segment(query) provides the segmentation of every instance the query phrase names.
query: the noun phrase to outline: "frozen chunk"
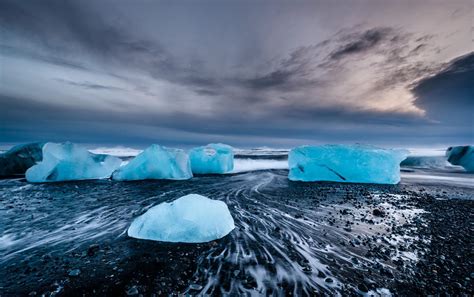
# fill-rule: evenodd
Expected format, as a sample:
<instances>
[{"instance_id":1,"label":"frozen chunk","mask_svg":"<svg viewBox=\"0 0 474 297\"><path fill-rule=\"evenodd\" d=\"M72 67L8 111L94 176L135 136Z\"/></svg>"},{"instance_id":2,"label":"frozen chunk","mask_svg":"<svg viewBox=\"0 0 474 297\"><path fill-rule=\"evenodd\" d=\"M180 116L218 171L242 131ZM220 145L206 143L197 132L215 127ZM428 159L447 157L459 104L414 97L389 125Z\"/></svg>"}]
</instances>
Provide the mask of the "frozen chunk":
<instances>
[{"instance_id":1,"label":"frozen chunk","mask_svg":"<svg viewBox=\"0 0 474 297\"><path fill-rule=\"evenodd\" d=\"M26 179L30 182L50 182L93 179L109 178L113 172L119 167L122 161L116 157L105 155L98 155L90 153L86 148L68 142L63 144L53 143L46 143L42 149L42 161L28 169L26 172Z\"/></svg>"},{"instance_id":2,"label":"frozen chunk","mask_svg":"<svg viewBox=\"0 0 474 297\"><path fill-rule=\"evenodd\" d=\"M449 147L446 152L446 156L449 162L454 165L458 165L464 167L467 172L474 172L474 146L456 146L454 147Z\"/></svg>"},{"instance_id":3,"label":"frozen chunk","mask_svg":"<svg viewBox=\"0 0 474 297\"><path fill-rule=\"evenodd\" d=\"M447 165L447 161L445 156L410 156L403 160L400 165L403 167L409 167L430 168L442 168L446 166Z\"/></svg>"},{"instance_id":4,"label":"frozen chunk","mask_svg":"<svg viewBox=\"0 0 474 297\"><path fill-rule=\"evenodd\" d=\"M193 148L190 152L190 158L191 162L192 172L198 174L219 174L229 172L233 170L234 164L234 155L232 147L224 144L210 144L201 147Z\"/></svg>"},{"instance_id":5,"label":"frozen chunk","mask_svg":"<svg viewBox=\"0 0 474 297\"><path fill-rule=\"evenodd\" d=\"M289 179L296 181L327 181L361 183L394 184L400 182L400 162L406 158L408 151L402 150L390 150L378 148L370 146L356 145L324 145L320 146L303 146L292 149L289 154Z\"/></svg>"},{"instance_id":6,"label":"frozen chunk","mask_svg":"<svg viewBox=\"0 0 474 297\"><path fill-rule=\"evenodd\" d=\"M42 148L45 143L29 143L15 146L8 151L0 155L0 177L3 177L15 175L21 175L25 174L26 170L42 160Z\"/></svg>"},{"instance_id":7,"label":"frozen chunk","mask_svg":"<svg viewBox=\"0 0 474 297\"><path fill-rule=\"evenodd\" d=\"M135 238L171 242L177 242L196 243L207 242L221 238L228 234L235 228L234 221L230 213L226 203L195 194L191 194L182 197L170 203L162 203L151 208L133 221L128 230L128 235Z\"/></svg>"},{"instance_id":8,"label":"frozen chunk","mask_svg":"<svg viewBox=\"0 0 474 297\"><path fill-rule=\"evenodd\" d=\"M149 147L133 159L127 164L114 172L112 178L115 180L134 180L157 179L164 179L181 180L188 179L192 177L191 167L188 155L182 150L163 147L155 144Z\"/></svg>"}]
</instances>

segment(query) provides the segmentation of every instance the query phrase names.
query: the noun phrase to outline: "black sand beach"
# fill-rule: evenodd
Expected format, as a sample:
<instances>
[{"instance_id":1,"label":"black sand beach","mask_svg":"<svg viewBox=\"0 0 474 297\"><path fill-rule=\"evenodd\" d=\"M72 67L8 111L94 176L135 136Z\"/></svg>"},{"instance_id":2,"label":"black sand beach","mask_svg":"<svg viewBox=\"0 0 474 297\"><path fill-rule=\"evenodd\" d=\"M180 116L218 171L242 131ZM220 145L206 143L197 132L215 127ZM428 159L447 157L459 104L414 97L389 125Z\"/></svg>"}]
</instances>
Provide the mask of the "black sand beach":
<instances>
[{"instance_id":1,"label":"black sand beach","mask_svg":"<svg viewBox=\"0 0 474 297\"><path fill-rule=\"evenodd\" d=\"M472 219L474 214L474 189L468 186L456 185L440 185L430 180L424 182L405 179L398 185L380 185L290 182L287 178L287 170L264 170L223 176L199 176L187 181L154 181L132 182L92 181L31 185L22 179L0 180L0 225L2 229L0 288L0 296L105 296L138 295L151 296L187 294L234 295L321 295L328 294L385 296L392 294L402 296L425 295L473 295ZM204 244L174 244L140 240L127 237L126 230L133 218L160 202L172 200L189 193L196 193L227 202L237 227L225 238Z\"/></svg>"}]
</instances>

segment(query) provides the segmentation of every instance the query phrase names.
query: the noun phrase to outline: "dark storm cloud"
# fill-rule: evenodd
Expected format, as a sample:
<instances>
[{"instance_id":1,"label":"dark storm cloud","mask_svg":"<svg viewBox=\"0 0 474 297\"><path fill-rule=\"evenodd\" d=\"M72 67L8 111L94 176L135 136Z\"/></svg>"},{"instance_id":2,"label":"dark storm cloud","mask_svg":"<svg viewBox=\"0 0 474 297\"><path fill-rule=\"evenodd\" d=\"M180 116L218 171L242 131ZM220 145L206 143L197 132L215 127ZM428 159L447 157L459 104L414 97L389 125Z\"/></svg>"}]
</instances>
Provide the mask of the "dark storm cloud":
<instances>
[{"instance_id":1,"label":"dark storm cloud","mask_svg":"<svg viewBox=\"0 0 474 297\"><path fill-rule=\"evenodd\" d=\"M30 58L59 65L86 68L79 61L82 54L96 60L107 61L126 67L144 71L153 77L185 85L208 87L216 84L212 78L206 78L199 74L199 70L194 70L179 64L173 56L155 41L145 40L129 31L126 26L119 21L109 24L102 21L102 17L87 6L94 2L85 1L81 2L73 1L46 1L48 5L38 1L29 1L23 2L6 0L0 3L0 23L6 32L25 37L39 47L40 52L45 51L50 55L42 55L37 49L25 50L19 46L1 45L9 50L5 53L21 54ZM1 43L9 42L8 38Z\"/></svg>"},{"instance_id":2,"label":"dark storm cloud","mask_svg":"<svg viewBox=\"0 0 474 297\"><path fill-rule=\"evenodd\" d=\"M435 89L429 78L416 85L421 78L446 76L443 63L433 58L425 59L440 49L431 33L420 30L413 33L409 29L374 23L356 26L335 16L327 17L341 20L336 28L324 28L312 14L318 11L314 8L298 7L298 13L317 21L306 27L304 22L296 26L295 35L308 35L306 39L288 35L292 19L300 20L280 9L272 10L271 2L252 5L236 2L229 8L220 4L183 2L176 6L163 2L138 2L133 5L126 1L19 1L1 0L0 5L0 58L13 73L7 86L0 87L0 118L2 137L23 141L36 135L44 140L74 137L81 141L150 142L154 139L178 143L187 137L189 143L202 139L219 139L240 142L246 137L313 140L319 137L336 141L356 141L361 138L372 139L398 137L415 125L429 137L434 137L437 128L433 121L440 120L440 111L449 104L428 100L427 90ZM465 133L450 126L438 134L465 137ZM14 66L25 61L33 67L22 69ZM451 89L442 98L455 94L462 96L462 92ZM266 27L272 29L264 34L257 31ZM278 37L269 42L268 32ZM467 120L463 118L456 123L461 127ZM153 128L167 135L160 138ZM254 19L250 15L252 9L258 10ZM460 75L449 74L456 80L461 80ZM460 100L460 105L469 106L469 102ZM409 87L417 86L411 94ZM130 9L118 10L127 5Z\"/></svg>"},{"instance_id":3,"label":"dark storm cloud","mask_svg":"<svg viewBox=\"0 0 474 297\"><path fill-rule=\"evenodd\" d=\"M373 28L364 32L348 35L342 38L347 40L341 47L332 52L330 56L331 59L340 59L346 56L365 52L372 49L383 41L389 36L391 36L393 32L393 28Z\"/></svg>"},{"instance_id":4,"label":"dark storm cloud","mask_svg":"<svg viewBox=\"0 0 474 297\"><path fill-rule=\"evenodd\" d=\"M446 67L436 74L420 81L412 90L417 97L417 103L428 111L430 118L445 125L460 125L467 124L465 133L469 135L474 142L474 119L473 115L474 107L474 52L470 53L457 59L447 64Z\"/></svg>"},{"instance_id":5,"label":"dark storm cloud","mask_svg":"<svg viewBox=\"0 0 474 297\"><path fill-rule=\"evenodd\" d=\"M373 89L374 91L386 89L400 84L407 85L417 78L429 75L442 67L439 63L427 62L413 62L409 59L438 49L426 43L432 37L428 35L417 36L398 29L385 27L381 28L373 28L359 32L351 32L346 30L338 33L326 40L317 44L301 47L289 53L287 57L277 61L273 71L253 78L234 80L242 87L257 91L277 89L283 92L308 90L318 88L322 88L331 83L332 76L346 72L348 67L352 66L353 62L344 60L345 57L357 55L357 59L362 60L378 55L382 57L381 61L375 62L371 65L383 71L376 79ZM314 76L315 72L320 76Z\"/></svg>"},{"instance_id":6,"label":"dark storm cloud","mask_svg":"<svg viewBox=\"0 0 474 297\"><path fill-rule=\"evenodd\" d=\"M105 23L99 15L87 6L94 2L85 1L83 6L80 2L48 0L46 6L39 2L27 3L5 0L1 5L0 19L4 27L35 40L50 53L55 54L50 56L40 54L36 51L27 52L21 48L9 48L8 53L28 55L30 58L68 67L85 68L76 58L83 52L99 60L106 60L124 67L132 68L144 71L152 77L191 87L203 88L214 93L219 93L219 88L235 85L252 90L280 89L286 91L298 88L313 87L322 81L310 77L317 63L328 66L328 62L341 59L352 54L373 54L380 43L387 41L396 44L406 37L392 28L384 27L373 28L360 32L347 32L335 35L330 39L314 45L300 47L281 60L274 71L248 78L241 77L217 78L209 75L199 67L191 67L184 65L160 44L154 41L140 39L140 35L129 33L127 27L118 21L112 24ZM332 44L334 48L325 58L317 53ZM392 52L400 51L400 45L393 47Z\"/></svg>"}]
</instances>

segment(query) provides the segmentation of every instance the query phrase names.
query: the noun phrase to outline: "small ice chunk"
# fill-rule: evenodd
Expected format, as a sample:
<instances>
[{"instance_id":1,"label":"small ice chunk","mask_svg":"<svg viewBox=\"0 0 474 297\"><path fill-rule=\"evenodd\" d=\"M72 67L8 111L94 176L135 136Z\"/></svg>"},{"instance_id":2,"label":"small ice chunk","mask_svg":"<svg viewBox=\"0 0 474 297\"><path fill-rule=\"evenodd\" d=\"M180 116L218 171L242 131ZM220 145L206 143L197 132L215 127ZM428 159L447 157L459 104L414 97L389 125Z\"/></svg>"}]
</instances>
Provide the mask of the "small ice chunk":
<instances>
[{"instance_id":1,"label":"small ice chunk","mask_svg":"<svg viewBox=\"0 0 474 297\"><path fill-rule=\"evenodd\" d=\"M453 147L449 147L446 152L446 156L449 162L453 165L459 165L463 167L468 172L474 172L474 146L455 146Z\"/></svg>"},{"instance_id":2,"label":"small ice chunk","mask_svg":"<svg viewBox=\"0 0 474 297\"><path fill-rule=\"evenodd\" d=\"M30 182L50 182L94 179L109 178L113 172L119 167L122 161L116 157L105 155L98 155L90 153L87 149L72 143L67 142L62 144L54 143L46 143L42 149L42 161L28 169L26 172L26 179Z\"/></svg>"},{"instance_id":3,"label":"small ice chunk","mask_svg":"<svg viewBox=\"0 0 474 297\"><path fill-rule=\"evenodd\" d=\"M193 148L190 152L190 156L192 172L198 174L220 174L229 172L233 170L234 164L234 157L233 148L228 145L218 143L216 144L212 143L205 146Z\"/></svg>"},{"instance_id":4,"label":"small ice chunk","mask_svg":"<svg viewBox=\"0 0 474 297\"><path fill-rule=\"evenodd\" d=\"M45 143L31 143L27 144L23 144L15 146L8 151L0 155L0 177L15 175L22 175L31 167L42 160L42 148Z\"/></svg>"},{"instance_id":5,"label":"small ice chunk","mask_svg":"<svg viewBox=\"0 0 474 297\"><path fill-rule=\"evenodd\" d=\"M196 243L207 242L221 238L228 234L235 228L234 221L227 206L223 201L213 200L203 196L195 194L191 194L182 197L170 203L162 203L151 208L133 221L128 230L128 235L135 238L169 242L177 242Z\"/></svg>"},{"instance_id":6,"label":"small ice chunk","mask_svg":"<svg viewBox=\"0 0 474 297\"><path fill-rule=\"evenodd\" d=\"M324 145L320 146L303 146L292 149L289 154L289 179L295 181L327 181L361 183L394 184L400 182L400 162L406 158L408 151L404 150L393 150L383 149L371 146L359 145Z\"/></svg>"},{"instance_id":7,"label":"small ice chunk","mask_svg":"<svg viewBox=\"0 0 474 297\"><path fill-rule=\"evenodd\" d=\"M184 150L168 148L153 144L137 156L124 166L115 171L111 177L115 180L134 180L157 179L166 179L179 180L190 179L192 176L191 168L189 158Z\"/></svg>"}]
</instances>

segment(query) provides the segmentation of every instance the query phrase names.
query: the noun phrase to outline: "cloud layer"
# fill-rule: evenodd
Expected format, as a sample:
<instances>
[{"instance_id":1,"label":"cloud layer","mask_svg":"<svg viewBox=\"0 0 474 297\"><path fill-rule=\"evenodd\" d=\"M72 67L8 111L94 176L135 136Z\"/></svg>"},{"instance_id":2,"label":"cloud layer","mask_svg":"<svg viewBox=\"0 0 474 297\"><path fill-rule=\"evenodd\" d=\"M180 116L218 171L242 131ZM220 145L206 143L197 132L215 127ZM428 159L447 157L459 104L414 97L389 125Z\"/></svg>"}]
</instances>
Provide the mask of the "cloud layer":
<instances>
[{"instance_id":1,"label":"cloud layer","mask_svg":"<svg viewBox=\"0 0 474 297\"><path fill-rule=\"evenodd\" d=\"M463 38L469 35L469 15L462 12L470 2L428 5L421 3L383 7L374 3L346 5L311 2L233 2L227 5L217 2L182 2L178 4L143 1L132 5L127 1L5 1L0 1L0 56L2 67L0 91L0 141L10 143L37 140L68 140L92 143L145 144L154 142L177 145L190 145L215 141L227 142L239 146L271 145L290 146L305 143L338 142L363 142L416 145L465 143L473 141L472 120L465 111L472 107L472 87L467 82L472 80L472 46ZM440 15L450 20L443 23L436 20ZM426 19L417 17L419 11L425 11ZM347 9L355 13L345 18Z\"/></svg>"}]
</instances>

